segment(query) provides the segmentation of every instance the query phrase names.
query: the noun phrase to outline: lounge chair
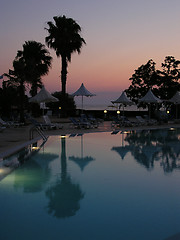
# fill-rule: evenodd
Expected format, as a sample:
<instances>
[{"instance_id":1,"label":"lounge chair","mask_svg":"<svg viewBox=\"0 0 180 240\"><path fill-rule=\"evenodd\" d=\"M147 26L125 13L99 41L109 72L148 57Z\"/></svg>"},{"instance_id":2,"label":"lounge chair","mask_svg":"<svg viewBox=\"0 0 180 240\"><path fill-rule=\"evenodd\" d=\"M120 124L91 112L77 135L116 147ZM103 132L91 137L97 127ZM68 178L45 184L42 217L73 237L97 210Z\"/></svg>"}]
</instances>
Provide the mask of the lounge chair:
<instances>
[{"instance_id":1,"label":"lounge chair","mask_svg":"<svg viewBox=\"0 0 180 240\"><path fill-rule=\"evenodd\" d=\"M62 129L63 127L61 124L57 123L52 123L49 117L47 116L49 115L44 115L43 118L46 125L49 126L50 129Z\"/></svg>"},{"instance_id":2,"label":"lounge chair","mask_svg":"<svg viewBox=\"0 0 180 240\"><path fill-rule=\"evenodd\" d=\"M86 114L82 114L80 118L79 119L80 122L86 124L87 126L87 128L97 128L98 126L98 122L94 119L96 118L90 118L85 115Z\"/></svg>"},{"instance_id":3,"label":"lounge chair","mask_svg":"<svg viewBox=\"0 0 180 240\"><path fill-rule=\"evenodd\" d=\"M83 128L90 128L91 124L88 122L86 122L80 121L80 117L78 120L74 118L70 117L72 118L69 118L71 122L71 126L73 126L73 127L82 129Z\"/></svg>"},{"instance_id":4,"label":"lounge chair","mask_svg":"<svg viewBox=\"0 0 180 240\"><path fill-rule=\"evenodd\" d=\"M30 116L26 114L25 117L31 122L34 127L37 127L41 129L42 130L47 130L49 127L50 126L44 123L38 122L37 120Z\"/></svg>"},{"instance_id":5,"label":"lounge chair","mask_svg":"<svg viewBox=\"0 0 180 240\"><path fill-rule=\"evenodd\" d=\"M92 128L93 126L88 120L88 119L80 117L79 119L78 119L82 127L83 129L83 127L86 128Z\"/></svg>"},{"instance_id":6,"label":"lounge chair","mask_svg":"<svg viewBox=\"0 0 180 240\"><path fill-rule=\"evenodd\" d=\"M153 125L158 123L159 122L155 119L150 118L150 120L148 116L149 115L144 115L143 118L150 124L148 125Z\"/></svg>"},{"instance_id":7,"label":"lounge chair","mask_svg":"<svg viewBox=\"0 0 180 240\"><path fill-rule=\"evenodd\" d=\"M7 127L19 127L20 125L20 123L18 123L11 121L4 121L1 117L0 119L0 126Z\"/></svg>"},{"instance_id":8,"label":"lounge chair","mask_svg":"<svg viewBox=\"0 0 180 240\"><path fill-rule=\"evenodd\" d=\"M136 118L139 124L142 125L148 125L148 121L147 121L140 116L136 116Z\"/></svg>"},{"instance_id":9,"label":"lounge chair","mask_svg":"<svg viewBox=\"0 0 180 240\"><path fill-rule=\"evenodd\" d=\"M98 128L100 121L91 115L88 115L87 120L88 118L88 121L92 124L94 128Z\"/></svg>"},{"instance_id":10,"label":"lounge chair","mask_svg":"<svg viewBox=\"0 0 180 240\"><path fill-rule=\"evenodd\" d=\"M71 122L70 126L76 128L81 128L81 126L80 122L79 122L74 118L71 117L69 118Z\"/></svg>"},{"instance_id":11,"label":"lounge chair","mask_svg":"<svg viewBox=\"0 0 180 240\"><path fill-rule=\"evenodd\" d=\"M123 116L122 116L118 118L114 118L111 124L111 126L116 128L121 127L131 127L135 125L136 125L135 122L130 121L127 117Z\"/></svg>"},{"instance_id":12,"label":"lounge chair","mask_svg":"<svg viewBox=\"0 0 180 240\"><path fill-rule=\"evenodd\" d=\"M131 127L136 125L135 122L130 121L127 117L123 116L121 118L121 126L127 127Z\"/></svg>"},{"instance_id":13,"label":"lounge chair","mask_svg":"<svg viewBox=\"0 0 180 240\"><path fill-rule=\"evenodd\" d=\"M157 123L157 121L153 119L145 119L140 116L136 116L136 118L139 122L140 124L145 125L149 125L149 126L153 125Z\"/></svg>"}]
</instances>

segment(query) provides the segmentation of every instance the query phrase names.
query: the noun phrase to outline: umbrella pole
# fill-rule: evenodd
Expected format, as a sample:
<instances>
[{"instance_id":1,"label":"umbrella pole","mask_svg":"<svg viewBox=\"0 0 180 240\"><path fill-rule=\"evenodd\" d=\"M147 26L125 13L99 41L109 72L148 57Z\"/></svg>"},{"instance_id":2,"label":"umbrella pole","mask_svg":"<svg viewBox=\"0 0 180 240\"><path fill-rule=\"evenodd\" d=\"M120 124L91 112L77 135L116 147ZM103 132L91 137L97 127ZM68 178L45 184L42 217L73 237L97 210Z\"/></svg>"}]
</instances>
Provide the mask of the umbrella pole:
<instances>
[{"instance_id":1,"label":"umbrella pole","mask_svg":"<svg viewBox=\"0 0 180 240\"><path fill-rule=\"evenodd\" d=\"M178 104L176 104L176 120L178 116Z\"/></svg>"},{"instance_id":2,"label":"umbrella pole","mask_svg":"<svg viewBox=\"0 0 180 240\"><path fill-rule=\"evenodd\" d=\"M81 137L81 158L83 158L83 134Z\"/></svg>"},{"instance_id":3,"label":"umbrella pole","mask_svg":"<svg viewBox=\"0 0 180 240\"><path fill-rule=\"evenodd\" d=\"M122 144L120 145L124 146L124 132L122 132Z\"/></svg>"},{"instance_id":4,"label":"umbrella pole","mask_svg":"<svg viewBox=\"0 0 180 240\"><path fill-rule=\"evenodd\" d=\"M149 104L149 121L150 119L151 115L150 117L151 111L151 104Z\"/></svg>"},{"instance_id":5,"label":"umbrella pole","mask_svg":"<svg viewBox=\"0 0 180 240\"><path fill-rule=\"evenodd\" d=\"M83 94L82 96L82 115L83 113Z\"/></svg>"}]
</instances>

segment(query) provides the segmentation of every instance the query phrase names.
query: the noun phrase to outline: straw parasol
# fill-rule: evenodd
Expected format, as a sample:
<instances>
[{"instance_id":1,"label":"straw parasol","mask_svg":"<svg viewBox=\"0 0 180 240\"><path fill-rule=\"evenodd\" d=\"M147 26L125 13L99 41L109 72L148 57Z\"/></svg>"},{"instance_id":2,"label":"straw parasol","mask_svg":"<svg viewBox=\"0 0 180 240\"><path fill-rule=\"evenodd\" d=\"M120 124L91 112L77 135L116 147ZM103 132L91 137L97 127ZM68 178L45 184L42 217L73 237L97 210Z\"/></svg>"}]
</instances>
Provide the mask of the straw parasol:
<instances>
[{"instance_id":1,"label":"straw parasol","mask_svg":"<svg viewBox=\"0 0 180 240\"><path fill-rule=\"evenodd\" d=\"M149 119L150 117L150 109L151 103L162 103L162 100L156 97L151 90L152 89L149 89L145 96L140 99L139 98L139 102L143 102L149 104Z\"/></svg>"},{"instance_id":2,"label":"straw parasol","mask_svg":"<svg viewBox=\"0 0 180 240\"><path fill-rule=\"evenodd\" d=\"M175 95L170 99L169 98L169 102L171 102L175 104L176 106L176 120L178 116L178 106L180 103L180 91L177 91Z\"/></svg>"},{"instance_id":3,"label":"straw parasol","mask_svg":"<svg viewBox=\"0 0 180 240\"><path fill-rule=\"evenodd\" d=\"M46 90L44 86L43 86L41 90L33 97L29 99L29 102L41 104L41 103L45 103L43 104L50 102L58 102L59 100L53 96ZM44 114L44 107L43 109L43 116Z\"/></svg>"},{"instance_id":4,"label":"straw parasol","mask_svg":"<svg viewBox=\"0 0 180 240\"><path fill-rule=\"evenodd\" d=\"M123 105L123 116L124 114L124 107L127 105L134 105L134 101L133 103L127 96L125 92L126 91L123 91L119 98L114 101L110 101L114 104L115 103L119 103Z\"/></svg>"},{"instance_id":5,"label":"straw parasol","mask_svg":"<svg viewBox=\"0 0 180 240\"><path fill-rule=\"evenodd\" d=\"M95 94L93 94L86 89L83 83L82 83L80 87L77 91L72 94L72 96L82 96L82 113L83 111L83 98L84 96L89 97L95 96Z\"/></svg>"}]
</instances>

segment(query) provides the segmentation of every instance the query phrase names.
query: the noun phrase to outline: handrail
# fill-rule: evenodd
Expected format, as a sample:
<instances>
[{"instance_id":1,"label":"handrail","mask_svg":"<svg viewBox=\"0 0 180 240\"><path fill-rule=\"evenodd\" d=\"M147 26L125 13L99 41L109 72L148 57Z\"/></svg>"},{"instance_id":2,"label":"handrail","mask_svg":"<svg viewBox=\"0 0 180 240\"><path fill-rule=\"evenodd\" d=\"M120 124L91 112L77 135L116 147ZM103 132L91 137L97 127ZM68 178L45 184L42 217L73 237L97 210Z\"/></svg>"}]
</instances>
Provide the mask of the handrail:
<instances>
[{"instance_id":1,"label":"handrail","mask_svg":"<svg viewBox=\"0 0 180 240\"><path fill-rule=\"evenodd\" d=\"M31 141L34 137L33 136L33 131L36 130L43 139L45 141L47 141L48 137L47 135L46 137L44 133L39 126L33 126L30 130L29 135L30 133L30 139Z\"/></svg>"}]
</instances>

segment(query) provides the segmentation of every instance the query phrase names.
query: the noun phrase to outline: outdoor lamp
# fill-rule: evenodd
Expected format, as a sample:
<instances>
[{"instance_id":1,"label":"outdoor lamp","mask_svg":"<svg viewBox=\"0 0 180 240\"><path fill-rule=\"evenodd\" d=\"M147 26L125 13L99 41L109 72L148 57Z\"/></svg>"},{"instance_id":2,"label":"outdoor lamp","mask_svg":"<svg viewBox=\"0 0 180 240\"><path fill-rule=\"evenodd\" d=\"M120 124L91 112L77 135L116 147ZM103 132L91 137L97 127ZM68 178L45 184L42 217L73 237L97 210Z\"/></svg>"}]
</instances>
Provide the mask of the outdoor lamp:
<instances>
[{"instance_id":1,"label":"outdoor lamp","mask_svg":"<svg viewBox=\"0 0 180 240\"><path fill-rule=\"evenodd\" d=\"M117 112L118 117L119 119L120 112L118 109Z\"/></svg>"},{"instance_id":2,"label":"outdoor lamp","mask_svg":"<svg viewBox=\"0 0 180 240\"><path fill-rule=\"evenodd\" d=\"M60 138L66 138L66 135L61 135Z\"/></svg>"},{"instance_id":3,"label":"outdoor lamp","mask_svg":"<svg viewBox=\"0 0 180 240\"><path fill-rule=\"evenodd\" d=\"M104 119L106 119L107 114L107 110L105 108L104 113Z\"/></svg>"},{"instance_id":4,"label":"outdoor lamp","mask_svg":"<svg viewBox=\"0 0 180 240\"><path fill-rule=\"evenodd\" d=\"M37 146L32 146L31 150L37 150L41 148Z\"/></svg>"},{"instance_id":5,"label":"outdoor lamp","mask_svg":"<svg viewBox=\"0 0 180 240\"><path fill-rule=\"evenodd\" d=\"M61 107L59 107L59 110L61 110Z\"/></svg>"},{"instance_id":6,"label":"outdoor lamp","mask_svg":"<svg viewBox=\"0 0 180 240\"><path fill-rule=\"evenodd\" d=\"M171 111L167 110L167 114L171 113L169 112Z\"/></svg>"},{"instance_id":7,"label":"outdoor lamp","mask_svg":"<svg viewBox=\"0 0 180 240\"><path fill-rule=\"evenodd\" d=\"M36 142L32 144L31 150L36 150L41 149L39 148L41 147L37 146L37 142Z\"/></svg>"}]
</instances>

